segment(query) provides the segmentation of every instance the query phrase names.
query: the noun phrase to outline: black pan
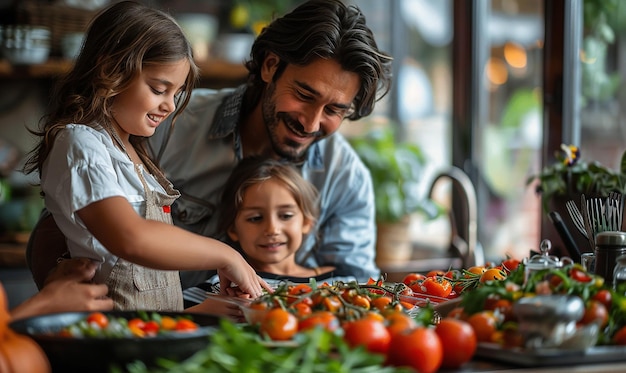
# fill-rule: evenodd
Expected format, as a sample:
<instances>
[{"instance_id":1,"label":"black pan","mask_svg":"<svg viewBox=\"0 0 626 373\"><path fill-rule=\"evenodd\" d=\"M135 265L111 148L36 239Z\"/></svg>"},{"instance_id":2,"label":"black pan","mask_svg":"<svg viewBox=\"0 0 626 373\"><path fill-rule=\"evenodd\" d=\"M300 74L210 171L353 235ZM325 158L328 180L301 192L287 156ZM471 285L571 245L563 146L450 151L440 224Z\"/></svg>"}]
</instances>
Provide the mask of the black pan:
<instances>
[{"instance_id":1,"label":"black pan","mask_svg":"<svg viewBox=\"0 0 626 373\"><path fill-rule=\"evenodd\" d=\"M30 336L40 345L45 352L52 366L54 372L109 372L112 365L122 368L128 363L139 359L149 366L154 365L157 358L164 358L181 360L206 347L210 341L210 336L218 325L220 318L212 315L170 312L157 312L161 315L176 317L183 315L191 316L192 320L201 326L198 330L186 333L174 333L147 338L77 338L61 337L52 335L67 326L85 318L90 312L71 312L32 317L12 322L9 326L16 332ZM140 316L136 311L112 311L104 313L108 316L121 317L130 319Z\"/></svg>"}]
</instances>

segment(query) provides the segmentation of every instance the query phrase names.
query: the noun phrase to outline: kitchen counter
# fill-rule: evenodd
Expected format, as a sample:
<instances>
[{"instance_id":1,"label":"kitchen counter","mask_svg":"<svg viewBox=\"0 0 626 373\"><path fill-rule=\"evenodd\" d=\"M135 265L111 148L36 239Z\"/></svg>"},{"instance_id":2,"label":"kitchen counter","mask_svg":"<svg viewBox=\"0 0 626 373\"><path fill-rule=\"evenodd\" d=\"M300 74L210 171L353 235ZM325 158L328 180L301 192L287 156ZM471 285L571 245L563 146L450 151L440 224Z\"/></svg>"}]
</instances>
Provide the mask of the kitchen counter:
<instances>
[{"instance_id":1,"label":"kitchen counter","mask_svg":"<svg viewBox=\"0 0 626 373\"><path fill-rule=\"evenodd\" d=\"M441 369L438 373L461 373L484 372L534 373L554 373L559 372L580 373L621 373L626 372L626 355L624 362L581 365L553 366L547 367L523 367L512 365L507 365L486 360L480 359L476 359L464 365L461 369L451 370Z\"/></svg>"}]
</instances>

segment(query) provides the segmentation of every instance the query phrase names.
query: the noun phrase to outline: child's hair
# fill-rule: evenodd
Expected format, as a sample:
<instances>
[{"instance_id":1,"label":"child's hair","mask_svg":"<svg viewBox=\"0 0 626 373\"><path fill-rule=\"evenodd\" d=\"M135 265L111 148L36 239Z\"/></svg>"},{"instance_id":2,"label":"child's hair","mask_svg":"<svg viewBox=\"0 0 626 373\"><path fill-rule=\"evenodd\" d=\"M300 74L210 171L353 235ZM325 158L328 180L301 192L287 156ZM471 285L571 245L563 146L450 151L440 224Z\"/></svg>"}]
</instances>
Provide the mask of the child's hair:
<instances>
[{"instance_id":1,"label":"child's hair","mask_svg":"<svg viewBox=\"0 0 626 373\"><path fill-rule=\"evenodd\" d=\"M41 119L39 131L30 131L41 138L37 147L32 151L24 169L26 173L37 171L41 172L41 168L52 146L55 136L59 129L70 123L76 123L101 127L111 132L112 115L110 110L114 97L127 88L131 82L146 66L168 64L187 59L191 67L181 94L177 99L176 111L172 115L174 120L188 104L191 91L199 76L199 70L193 59L192 49L183 31L173 18L165 12L131 1L122 1L103 10L91 21L85 37L81 51L72 68L57 84L51 97L51 111ZM130 140L144 162L148 159L145 143L146 137L131 136Z\"/></svg>"},{"instance_id":2,"label":"child's hair","mask_svg":"<svg viewBox=\"0 0 626 373\"><path fill-rule=\"evenodd\" d=\"M247 157L242 160L233 171L225 184L220 207L221 218L219 222L218 231L220 235L225 234L232 227L243 202L243 197L247 188L271 179L278 181L289 190L303 214L305 219L314 224L319 216L318 192L314 186L303 178L292 165L284 161L261 157Z\"/></svg>"}]
</instances>

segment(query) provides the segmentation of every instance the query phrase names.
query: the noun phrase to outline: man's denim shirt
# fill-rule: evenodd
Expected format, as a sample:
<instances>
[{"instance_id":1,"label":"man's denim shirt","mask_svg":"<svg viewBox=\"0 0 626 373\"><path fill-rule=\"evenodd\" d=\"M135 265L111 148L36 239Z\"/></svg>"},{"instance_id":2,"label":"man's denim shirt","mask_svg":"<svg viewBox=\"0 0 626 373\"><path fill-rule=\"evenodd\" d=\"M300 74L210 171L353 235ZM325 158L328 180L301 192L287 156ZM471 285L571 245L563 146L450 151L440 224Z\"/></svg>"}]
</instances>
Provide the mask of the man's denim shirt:
<instances>
[{"instance_id":1,"label":"man's denim shirt","mask_svg":"<svg viewBox=\"0 0 626 373\"><path fill-rule=\"evenodd\" d=\"M237 128L245 85L234 89L213 90L207 89L196 89L187 108L177 119L173 127L169 121L161 124L150 141L150 148L169 179L182 195L173 207L172 214L175 224L190 231L213 237L220 237L220 232L215 232L218 215L216 210L219 205L223 185L242 155L239 132ZM378 278L380 272L375 263L375 244L376 240L375 211L373 188L369 171L342 135L336 132L327 138L312 144L300 169L304 178L314 184L319 192L321 213L315 228L306 238L296 255L298 263L310 267L333 265L337 267L336 276L354 276L359 282L367 281L369 277ZM205 281L207 275L182 273L184 288Z\"/></svg>"}]
</instances>

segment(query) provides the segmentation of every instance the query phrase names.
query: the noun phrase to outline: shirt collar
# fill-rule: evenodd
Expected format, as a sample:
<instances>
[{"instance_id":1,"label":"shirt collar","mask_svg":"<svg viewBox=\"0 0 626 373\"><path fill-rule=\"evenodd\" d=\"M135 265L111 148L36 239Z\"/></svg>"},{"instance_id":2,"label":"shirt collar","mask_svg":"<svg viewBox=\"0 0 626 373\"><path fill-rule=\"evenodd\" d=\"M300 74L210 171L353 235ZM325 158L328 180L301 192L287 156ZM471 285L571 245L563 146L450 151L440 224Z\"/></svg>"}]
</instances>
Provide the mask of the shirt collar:
<instances>
[{"instance_id":1,"label":"shirt collar","mask_svg":"<svg viewBox=\"0 0 626 373\"><path fill-rule=\"evenodd\" d=\"M214 117L214 120L210 130L208 133L209 139L214 139L223 138L234 133L240 120L240 116L244 93L247 85L243 84L238 87L230 94L224 97L222 103L218 108Z\"/></svg>"}]
</instances>

